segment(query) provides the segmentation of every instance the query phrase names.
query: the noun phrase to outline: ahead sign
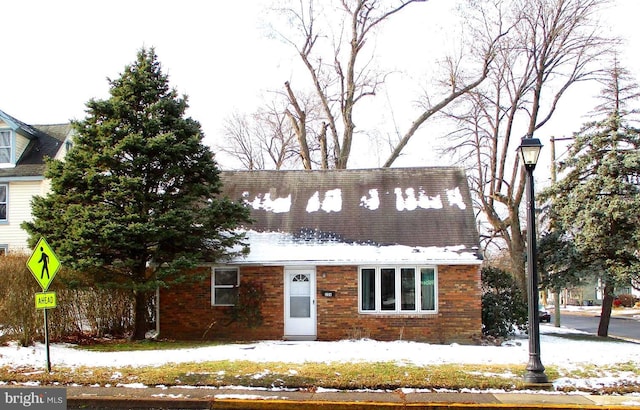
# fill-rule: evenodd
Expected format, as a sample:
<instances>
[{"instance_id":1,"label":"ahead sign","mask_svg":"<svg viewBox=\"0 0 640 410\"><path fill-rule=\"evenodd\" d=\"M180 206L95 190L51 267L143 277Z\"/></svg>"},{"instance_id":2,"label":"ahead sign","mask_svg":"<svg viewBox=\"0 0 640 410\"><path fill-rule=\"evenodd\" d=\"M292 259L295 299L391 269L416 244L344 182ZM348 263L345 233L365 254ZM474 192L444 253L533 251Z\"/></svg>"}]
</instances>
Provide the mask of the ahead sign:
<instances>
[{"instance_id":1,"label":"ahead sign","mask_svg":"<svg viewBox=\"0 0 640 410\"><path fill-rule=\"evenodd\" d=\"M55 292L43 292L41 293L36 293L35 298L35 303L36 309L48 309L57 307L57 297Z\"/></svg>"},{"instance_id":2,"label":"ahead sign","mask_svg":"<svg viewBox=\"0 0 640 410\"><path fill-rule=\"evenodd\" d=\"M27 266L45 293L60 267L60 263L56 255L43 237L38 242L32 254L27 261Z\"/></svg>"}]
</instances>

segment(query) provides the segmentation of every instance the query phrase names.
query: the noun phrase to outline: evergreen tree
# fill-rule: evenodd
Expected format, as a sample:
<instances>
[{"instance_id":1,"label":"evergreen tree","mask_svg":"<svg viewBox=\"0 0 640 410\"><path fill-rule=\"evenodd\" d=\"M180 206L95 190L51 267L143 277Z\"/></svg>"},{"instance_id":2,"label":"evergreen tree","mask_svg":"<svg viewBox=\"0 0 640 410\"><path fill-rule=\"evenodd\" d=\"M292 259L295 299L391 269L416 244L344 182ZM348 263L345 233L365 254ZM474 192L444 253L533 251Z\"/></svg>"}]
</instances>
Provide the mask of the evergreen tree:
<instances>
[{"instance_id":1,"label":"evergreen tree","mask_svg":"<svg viewBox=\"0 0 640 410\"><path fill-rule=\"evenodd\" d=\"M119 78L110 81L110 97L105 100L90 100L87 104L87 115L84 120L72 122L76 135L64 161L49 159L46 175L51 181L51 191L45 197L35 197L32 203L34 220L23 225L34 242L41 236L45 236L66 266L87 274L97 286L125 288L133 292L135 303L133 339L143 339L148 328L145 320L148 294L159 286L169 286L195 277L186 274L187 270L204 261L221 261L244 250L243 235L234 230L238 224L249 221L249 213L245 207L220 196L219 170L212 153L202 142L203 137L199 123L185 116L188 101L169 86L168 77L163 74L154 49L139 50L135 63L126 67Z\"/></svg>"},{"instance_id":2,"label":"evergreen tree","mask_svg":"<svg viewBox=\"0 0 640 410\"><path fill-rule=\"evenodd\" d=\"M626 109L629 102L638 97L637 88L629 79L627 72L615 63L609 74L602 92L603 104L597 107L596 113L605 115L604 119L586 124L574 137L568 159L559 169L566 172L565 176L547 191L546 195L553 198L553 207L560 223L571 237L583 269L587 269L605 283L601 319L597 335L607 336L615 286L637 282L640 277L640 254L637 249L640 244L640 154L638 150L640 143L640 130L632 125L634 112Z\"/></svg>"},{"instance_id":3,"label":"evergreen tree","mask_svg":"<svg viewBox=\"0 0 640 410\"><path fill-rule=\"evenodd\" d=\"M537 243L537 261L540 274L540 286L545 289L550 289L557 294L564 288L579 285L591 272L588 267L584 265L582 257L576 249L572 235L566 230L553 209L553 205L549 205L543 210L549 223L548 228L542 232Z\"/></svg>"},{"instance_id":4,"label":"evergreen tree","mask_svg":"<svg viewBox=\"0 0 640 410\"><path fill-rule=\"evenodd\" d=\"M512 275L508 272L499 268L490 266L486 266L481 269L482 289L482 317L483 335L488 336L503 338L513 334L517 330L525 330L527 322L527 305Z\"/></svg>"}]
</instances>

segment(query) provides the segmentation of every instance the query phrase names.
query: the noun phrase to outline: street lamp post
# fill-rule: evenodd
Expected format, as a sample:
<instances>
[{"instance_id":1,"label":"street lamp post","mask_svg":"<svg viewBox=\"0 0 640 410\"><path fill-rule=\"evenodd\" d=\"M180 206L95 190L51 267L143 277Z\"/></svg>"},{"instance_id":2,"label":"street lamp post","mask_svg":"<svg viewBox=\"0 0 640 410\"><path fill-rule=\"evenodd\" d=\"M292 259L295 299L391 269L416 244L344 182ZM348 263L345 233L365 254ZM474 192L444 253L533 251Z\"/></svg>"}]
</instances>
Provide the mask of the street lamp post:
<instances>
[{"instance_id":1,"label":"street lamp post","mask_svg":"<svg viewBox=\"0 0 640 410\"><path fill-rule=\"evenodd\" d=\"M535 216L535 203L533 171L536 165L542 145L539 139L528 136L523 138L518 149L527 174L526 194L527 208L527 239L528 311L529 351L529 360L524 377L525 383L537 385L549 383L540 358L539 309L538 303L538 281L536 265L536 239Z\"/></svg>"}]
</instances>

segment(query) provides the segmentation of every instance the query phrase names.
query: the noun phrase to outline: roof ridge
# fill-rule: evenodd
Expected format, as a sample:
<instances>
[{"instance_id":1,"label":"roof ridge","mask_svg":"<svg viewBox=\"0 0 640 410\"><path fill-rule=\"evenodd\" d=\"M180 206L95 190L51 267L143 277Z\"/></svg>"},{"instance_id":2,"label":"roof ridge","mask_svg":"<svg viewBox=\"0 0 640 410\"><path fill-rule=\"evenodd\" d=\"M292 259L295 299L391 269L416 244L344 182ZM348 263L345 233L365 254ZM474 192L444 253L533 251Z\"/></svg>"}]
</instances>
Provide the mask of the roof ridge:
<instances>
[{"instance_id":1,"label":"roof ridge","mask_svg":"<svg viewBox=\"0 0 640 410\"><path fill-rule=\"evenodd\" d=\"M71 122L69 121L67 122L53 123L37 124L33 124L32 127L49 126L64 126L71 125Z\"/></svg>"},{"instance_id":2,"label":"roof ridge","mask_svg":"<svg viewBox=\"0 0 640 410\"><path fill-rule=\"evenodd\" d=\"M245 170L241 169L233 170L222 170L223 172L238 173L283 173L287 172L292 173L330 172L361 172L384 171L402 171L413 170L436 169L445 169L460 170L465 168L463 166L453 165L432 165L430 166L421 166L399 167L382 167L360 168L336 169L314 169L310 170L300 169L281 169L277 170L271 169L263 169Z\"/></svg>"}]
</instances>

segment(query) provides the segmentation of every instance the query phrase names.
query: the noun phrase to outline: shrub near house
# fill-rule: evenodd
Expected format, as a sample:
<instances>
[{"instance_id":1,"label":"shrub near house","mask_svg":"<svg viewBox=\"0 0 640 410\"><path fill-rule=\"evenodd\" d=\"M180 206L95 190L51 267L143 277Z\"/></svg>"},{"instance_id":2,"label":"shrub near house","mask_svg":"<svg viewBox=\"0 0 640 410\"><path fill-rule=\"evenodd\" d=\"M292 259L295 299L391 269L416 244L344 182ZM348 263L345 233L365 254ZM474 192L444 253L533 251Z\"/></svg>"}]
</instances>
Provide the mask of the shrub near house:
<instances>
[{"instance_id":1,"label":"shrub near house","mask_svg":"<svg viewBox=\"0 0 640 410\"><path fill-rule=\"evenodd\" d=\"M231 199L243 201L252 211L253 224L244 227L251 250L249 254L230 261L200 268L210 272L203 282L158 291L160 338L253 340L258 339L307 339L334 340L353 337L369 337L381 340L405 339L440 343L469 342L482 333L479 243L467 182L463 171L454 167L425 168L315 171L255 171L222 173L223 191ZM250 303L240 290L248 288L260 289L261 303ZM249 321L237 312L253 312Z\"/></svg>"}]
</instances>

